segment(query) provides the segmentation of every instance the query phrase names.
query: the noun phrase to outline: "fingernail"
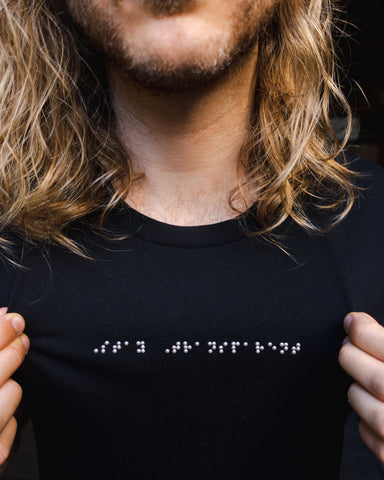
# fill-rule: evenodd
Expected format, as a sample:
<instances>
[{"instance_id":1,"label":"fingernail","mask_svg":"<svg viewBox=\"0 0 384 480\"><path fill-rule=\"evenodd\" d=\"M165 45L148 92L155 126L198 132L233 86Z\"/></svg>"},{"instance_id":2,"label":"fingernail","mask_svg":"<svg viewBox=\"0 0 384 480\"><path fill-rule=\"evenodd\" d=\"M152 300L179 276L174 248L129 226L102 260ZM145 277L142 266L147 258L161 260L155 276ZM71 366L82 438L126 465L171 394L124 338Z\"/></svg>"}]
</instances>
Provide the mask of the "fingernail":
<instances>
[{"instance_id":1,"label":"fingernail","mask_svg":"<svg viewBox=\"0 0 384 480\"><path fill-rule=\"evenodd\" d=\"M352 315L347 315L344 320L344 326L346 331L349 331L351 324L353 320L354 319Z\"/></svg>"},{"instance_id":2,"label":"fingernail","mask_svg":"<svg viewBox=\"0 0 384 480\"><path fill-rule=\"evenodd\" d=\"M7 313L8 309L8 307L1 307L0 310L0 316L5 315Z\"/></svg>"},{"instance_id":3,"label":"fingernail","mask_svg":"<svg viewBox=\"0 0 384 480\"><path fill-rule=\"evenodd\" d=\"M342 343L342 345L346 345L344 344L348 343L349 339L348 337L345 337Z\"/></svg>"},{"instance_id":4,"label":"fingernail","mask_svg":"<svg viewBox=\"0 0 384 480\"><path fill-rule=\"evenodd\" d=\"M20 338L24 346L26 353L28 353L30 346L30 342L28 337L24 334L20 336Z\"/></svg>"},{"instance_id":5,"label":"fingernail","mask_svg":"<svg viewBox=\"0 0 384 480\"><path fill-rule=\"evenodd\" d=\"M21 333L24 329L25 325L24 320L19 316L14 316L11 322L13 327L17 333Z\"/></svg>"}]
</instances>

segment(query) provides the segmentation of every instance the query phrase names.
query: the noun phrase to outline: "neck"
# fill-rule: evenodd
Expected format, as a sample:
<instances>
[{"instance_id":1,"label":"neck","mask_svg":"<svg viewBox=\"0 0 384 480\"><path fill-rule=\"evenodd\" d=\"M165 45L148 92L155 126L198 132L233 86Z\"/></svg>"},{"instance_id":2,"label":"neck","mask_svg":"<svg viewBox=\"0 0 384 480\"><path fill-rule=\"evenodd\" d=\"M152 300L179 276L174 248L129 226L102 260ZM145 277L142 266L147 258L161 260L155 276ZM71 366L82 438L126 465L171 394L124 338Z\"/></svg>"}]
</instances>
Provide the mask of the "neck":
<instances>
[{"instance_id":1,"label":"neck","mask_svg":"<svg viewBox=\"0 0 384 480\"><path fill-rule=\"evenodd\" d=\"M228 201L230 193L239 183L239 152L246 138L249 125L254 83L255 54L242 68L219 84L201 91L185 94L152 93L129 82L112 67L108 66L109 85L112 104L116 120L116 133L128 153L135 177L126 202L137 210L157 220L178 225L198 225L217 222L235 217L238 213L231 209ZM253 201L245 199L235 200L234 205L238 211L245 211Z\"/></svg>"}]
</instances>

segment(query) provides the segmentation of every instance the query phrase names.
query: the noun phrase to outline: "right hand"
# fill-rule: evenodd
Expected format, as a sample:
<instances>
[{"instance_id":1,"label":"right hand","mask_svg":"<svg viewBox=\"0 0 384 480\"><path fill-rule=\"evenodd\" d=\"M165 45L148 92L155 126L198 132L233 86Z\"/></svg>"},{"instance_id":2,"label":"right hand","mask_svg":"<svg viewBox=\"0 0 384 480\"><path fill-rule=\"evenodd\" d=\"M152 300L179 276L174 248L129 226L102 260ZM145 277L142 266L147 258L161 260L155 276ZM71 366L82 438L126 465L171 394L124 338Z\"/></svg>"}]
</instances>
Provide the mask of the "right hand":
<instances>
[{"instance_id":1,"label":"right hand","mask_svg":"<svg viewBox=\"0 0 384 480\"><path fill-rule=\"evenodd\" d=\"M14 415L22 397L22 389L19 384L9 377L17 370L22 363L29 348L30 343L28 337L23 332L25 326L25 322L22 316L16 313L7 313L7 308L0 308L0 470L8 458L16 435L17 427L17 422Z\"/></svg>"}]
</instances>

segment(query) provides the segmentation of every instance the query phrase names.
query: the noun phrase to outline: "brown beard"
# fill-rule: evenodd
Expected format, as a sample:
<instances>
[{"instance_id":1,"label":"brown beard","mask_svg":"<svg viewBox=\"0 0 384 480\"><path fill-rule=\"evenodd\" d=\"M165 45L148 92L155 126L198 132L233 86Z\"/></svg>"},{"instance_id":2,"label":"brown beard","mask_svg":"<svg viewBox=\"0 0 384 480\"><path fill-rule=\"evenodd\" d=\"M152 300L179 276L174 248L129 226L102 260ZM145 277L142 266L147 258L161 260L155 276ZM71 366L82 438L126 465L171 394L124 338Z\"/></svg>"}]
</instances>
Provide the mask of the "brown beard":
<instances>
[{"instance_id":1,"label":"brown beard","mask_svg":"<svg viewBox=\"0 0 384 480\"><path fill-rule=\"evenodd\" d=\"M142 0L143 5L149 10L150 10L153 15L158 16L164 16L175 15L185 13L194 8L198 0Z\"/></svg>"},{"instance_id":2,"label":"brown beard","mask_svg":"<svg viewBox=\"0 0 384 480\"><path fill-rule=\"evenodd\" d=\"M96 15L91 7L85 2L78 5L72 0L66 0L72 7L73 18L77 26L93 45L104 57L106 62L115 67L130 81L140 87L150 90L155 93L169 93L173 94L199 91L210 87L225 79L229 75L241 68L243 64L253 55L257 42L258 36L265 23L269 21L276 5L279 0L270 0L270 4L260 15L255 22L252 13L255 1L262 3L263 0L243 0L243 13L233 25L234 38L229 49L213 61L205 63L199 59L195 62L175 64L169 64L162 59L150 54L144 61L135 57L128 42L121 43L112 24L104 19L100 14ZM142 4L150 8L162 8L164 13L166 8L185 8L198 0L141 0Z\"/></svg>"}]
</instances>

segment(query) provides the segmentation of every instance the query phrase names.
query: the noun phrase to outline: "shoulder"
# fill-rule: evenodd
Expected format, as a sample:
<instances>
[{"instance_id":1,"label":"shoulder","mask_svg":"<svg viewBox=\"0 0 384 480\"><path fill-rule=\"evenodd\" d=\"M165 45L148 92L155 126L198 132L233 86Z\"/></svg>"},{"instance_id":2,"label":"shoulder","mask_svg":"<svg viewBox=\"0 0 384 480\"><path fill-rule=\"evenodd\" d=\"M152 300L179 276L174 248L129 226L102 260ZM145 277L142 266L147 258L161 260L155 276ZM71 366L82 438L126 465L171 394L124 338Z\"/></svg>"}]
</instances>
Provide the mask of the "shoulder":
<instances>
[{"instance_id":1,"label":"shoulder","mask_svg":"<svg viewBox=\"0 0 384 480\"><path fill-rule=\"evenodd\" d=\"M349 155L347 157L347 167L358 174L354 182L358 189L358 195L350 212L340 226L336 231L343 232L347 229L350 234L356 234L360 239L365 238L369 230L376 234L384 237L384 168L378 164L370 160Z\"/></svg>"},{"instance_id":2,"label":"shoulder","mask_svg":"<svg viewBox=\"0 0 384 480\"><path fill-rule=\"evenodd\" d=\"M0 307L8 306L11 298L12 292L18 273L22 268L20 264L22 256L23 246L22 240L14 233L8 229L3 229L0 233Z\"/></svg>"},{"instance_id":3,"label":"shoulder","mask_svg":"<svg viewBox=\"0 0 384 480\"><path fill-rule=\"evenodd\" d=\"M370 198L380 200L384 199L384 167L373 161L359 157L348 156L347 159L349 168L356 172L361 176L357 182L358 185L366 189L367 195L363 195L363 198Z\"/></svg>"},{"instance_id":4,"label":"shoulder","mask_svg":"<svg viewBox=\"0 0 384 480\"><path fill-rule=\"evenodd\" d=\"M362 189L351 210L344 220L327 234L326 236L345 288L345 292L350 301L351 309L356 310L366 311L384 323L384 189L384 168L368 159L348 157L348 167L360 175L355 181L356 185Z\"/></svg>"}]
</instances>

